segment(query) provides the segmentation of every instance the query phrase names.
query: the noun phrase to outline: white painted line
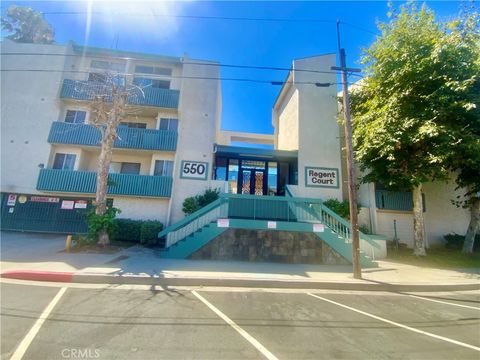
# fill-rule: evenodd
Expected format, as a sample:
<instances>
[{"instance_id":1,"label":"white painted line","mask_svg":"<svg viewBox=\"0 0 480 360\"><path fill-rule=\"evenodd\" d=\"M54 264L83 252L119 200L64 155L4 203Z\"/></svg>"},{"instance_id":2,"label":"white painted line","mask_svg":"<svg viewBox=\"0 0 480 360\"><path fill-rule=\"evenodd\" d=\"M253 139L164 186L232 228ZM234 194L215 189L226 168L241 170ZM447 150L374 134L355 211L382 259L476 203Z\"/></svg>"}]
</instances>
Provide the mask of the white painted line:
<instances>
[{"instance_id":1,"label":"white painted line","mask_svg":"<svg viewBox=\"0 0 480 360\"><path fill-rule=\"evenodd\" d=\"M314 294L308 292L308 295L350 310L383 322L408 330L441 340L454 344L468 348L473 350L480 351L480 347L478 347L465 343L448 338L431 333L408 326L365 312L349 306L336 302Z\"/></svg>"},{"instance_id":2,"label":"white painted line","mask_svg":"<svg viewBox=\"0 0 480 360\"><path fill-rule=\"evenodd\" d=\"M278 360L278 358L274 355L253 337L217 308L193 289L192 294L194 295L208 307L241 335L248 341L269 360Z\"/></svg>"},{"instance_id":3,"label":"white painted line","mask_svg":"<svg viewBox=\"0 0 480 360\"><path fill-rule=\"evenodd\" d=\"M62 287L56 295L44 310L40 316L36 321L30 330L21 342L10 359L11 360L20 360L24 355L33 340L39 331L43 324L67 289L67 287Z\"/></svg>"},{"instance_id":4,"label":"white painted line","mask_svg":"<svg viewBox=\"0 0 480 360\"><path fill-rule=\"evenodd\" d=\"M420 299L433 302L444 304L461 307L465 308L472 309L480 311L480 308L478 307L471 306L453 303L427 298L425 297L408 294L404 294L411 297Z\"/></svg>"}]
</instances>

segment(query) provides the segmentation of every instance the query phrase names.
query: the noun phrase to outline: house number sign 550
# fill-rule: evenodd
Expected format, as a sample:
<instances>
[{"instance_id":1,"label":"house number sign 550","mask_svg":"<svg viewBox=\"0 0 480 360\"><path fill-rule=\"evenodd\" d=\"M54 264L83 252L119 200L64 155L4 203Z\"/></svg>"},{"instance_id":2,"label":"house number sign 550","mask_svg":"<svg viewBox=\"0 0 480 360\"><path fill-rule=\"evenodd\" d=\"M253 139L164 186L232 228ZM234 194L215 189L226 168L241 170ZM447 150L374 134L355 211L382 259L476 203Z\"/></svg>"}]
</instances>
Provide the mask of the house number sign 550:
<instances>
[{"instance_id":1,"label":"house number sign 550","mask_svg":"<svg viewBox=\"0 0 480 360\"><path fill-rule=\"evenodd\" d=\"M206 180L208 176L208 162L188 161L182 161L181 166L181 170L180 177L186 179Z\"/></svg>"}]
</instances>

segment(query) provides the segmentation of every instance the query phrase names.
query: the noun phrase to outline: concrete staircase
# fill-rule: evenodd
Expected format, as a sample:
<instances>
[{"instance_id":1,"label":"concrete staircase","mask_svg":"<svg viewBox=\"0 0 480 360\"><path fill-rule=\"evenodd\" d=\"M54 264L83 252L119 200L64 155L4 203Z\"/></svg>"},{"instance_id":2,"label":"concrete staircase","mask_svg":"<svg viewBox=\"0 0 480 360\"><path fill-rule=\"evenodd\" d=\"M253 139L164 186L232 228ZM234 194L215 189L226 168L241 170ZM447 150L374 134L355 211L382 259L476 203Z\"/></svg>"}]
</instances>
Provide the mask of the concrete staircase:
<instances>
[{"instance_id":1,"label":"concrete staircase","mask_svg":"<svg viewBox=\"0 0 480 360\"><path fill-rule=\"evenodd\" d=\"M291 197L278 197L226 194L222 194L219 199L160 232L159 237L165 239L165 248L162 252L161 257L185 259L229 229L248 229L276 231L312 232L338 254L351 263L352 259L352 246L350 242L350 224L331 210L325 207L320 200ZM373 255L380 246L365 234L360 233L360 240L364 248L370 248ZM376 266L375 260L362 251L360 257L362 266L367 267ZM228 227L218 227L217 219L228 219ZM314 224L323 224L325 229L321 232L314 232ZM276 230L271 230L268 224L270 220L276 223Z\"/></svg>"}]
</instances>

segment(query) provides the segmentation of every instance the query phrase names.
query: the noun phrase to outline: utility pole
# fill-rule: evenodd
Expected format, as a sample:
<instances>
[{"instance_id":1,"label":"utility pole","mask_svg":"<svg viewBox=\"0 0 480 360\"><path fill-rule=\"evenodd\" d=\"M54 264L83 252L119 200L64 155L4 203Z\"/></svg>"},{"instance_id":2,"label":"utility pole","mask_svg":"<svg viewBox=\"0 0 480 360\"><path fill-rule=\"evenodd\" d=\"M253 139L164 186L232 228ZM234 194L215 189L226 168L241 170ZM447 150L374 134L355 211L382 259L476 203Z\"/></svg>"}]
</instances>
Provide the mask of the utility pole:
<instances>
[{"instance_id":1,"label":"utility pole","mask_svg":"<svg viewBox=\"0 0 480 360\"><path fill-rule=\"evenodd\" d=\"M347 158L348 188L350 209L351 232L352 244L352 253L353 275L355 279L362 279L359 252L360 254L357 208L357 200L356 181L354 169L354 164L352 138L352 130L350 114L350 105L348 89L347 72L360 72L360 69L348 68L346 66L345 51L340 44L340 33L339 29L340 21L337 19L337 35L340 63L340 67L331 67L332 70L341 71L343 92L343 109L345 128L345 138Z\"/></svg>"}]
</instances>

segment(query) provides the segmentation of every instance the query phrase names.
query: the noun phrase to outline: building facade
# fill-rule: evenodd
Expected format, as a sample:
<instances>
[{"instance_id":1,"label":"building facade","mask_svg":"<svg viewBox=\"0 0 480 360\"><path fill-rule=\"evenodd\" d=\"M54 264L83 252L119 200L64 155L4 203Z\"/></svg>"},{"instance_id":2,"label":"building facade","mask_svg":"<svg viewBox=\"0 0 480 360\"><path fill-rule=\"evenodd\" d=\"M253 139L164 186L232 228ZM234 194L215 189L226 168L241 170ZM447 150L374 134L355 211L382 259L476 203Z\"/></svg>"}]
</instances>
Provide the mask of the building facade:
<instances>
[{"instance_id":1,"label":"building facade","mask_svg":"<svg viewBox=\"0 0 480 360\"><path fill-rule=\"evenodd\" d=\"M118 129L119 138L115 141L112 162L110 169L113 185L109 186L109 195L115 206L122 210L121 217L159 220L165 224L182 218L181 199L198 193L209 187L215 187L207 173L211 171L213 162L212 149L220 119L221 105L221 92L218 67L212 62L191 59L186 56L179 58L107 50L78 46L72 43L61 45L18 44L5 39L1 44L2 56L2 76L1 81L2 103L1 194L16 195L17 199L37 202L36 206L42 208L42 202L52 202L60 205L65 201L73 201L73 207L84 208L83 200L94 197L100 134L89 122L91 99L89 90L94 89L106 73L126 74L126 82L137 85L140 92L128 97L129 109L132 114ZM200 167L202 181L175 176L183 165L187 166L189 161L204 164L204 168ZM7 209L12 216L17 215L18 206Z\"/></svg>"},{"instance_id":2,"label":"building facade","mask_svg":"<svg viewBox=\"0 0 480 360\"><path fill-rule=\"evenodd\" d=\"M340 218L329 223L317 207L317 201L329 199L346 200L346 167L342 147L343 132L338 122L338 107L336 97L336 74L329 69L337 62L334 53L295 60L274 104L272 112L273 135L226 131L221 129L221 85L218 62L136 53L79 46L72 43L65 45L43 45L21 44L6 40L1 43L2 58L1 97L1 159L2 229L71 232L84 230L79 212L91 206L95 191L100 132L90 124L92 95L107 74L119 74L117 81L126 82L135 89L128 97L128 108L132 114L119 126L110 169L108 195L114 206L121 209L122 218L159 220L167 226L171 244L180 238L173 234L188 225L182 210L183 200L211 188L219 188L230 202L230 209L225 213L220 202L215 216L202 213L195 219L215 220L221 216L238 219L254 213L252 220L273 220L286 223L308 218L310 222L325 222L332 232L347 231ZM360 185L361 224L376 233L411 244L413 236L411 196L407 193L391 193L374 184ZM433 243L440 243L444 234L451 232L464 233L468 223L468 211L453 206L450 201L455 192L453 184L425 184L426 237ZM255 147L256 144L271 145L271 149ZM299 225L296 231L304 231L305 227ZM220 234L215 227L211 236ZM249 146L231 146L239 142Z\"/></svg>"}]
</instances>

